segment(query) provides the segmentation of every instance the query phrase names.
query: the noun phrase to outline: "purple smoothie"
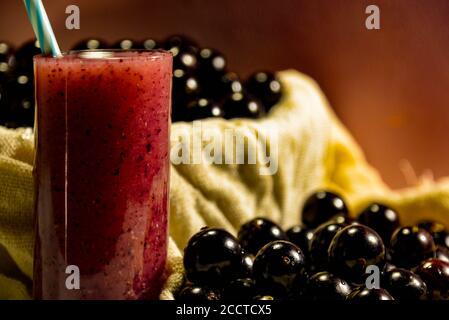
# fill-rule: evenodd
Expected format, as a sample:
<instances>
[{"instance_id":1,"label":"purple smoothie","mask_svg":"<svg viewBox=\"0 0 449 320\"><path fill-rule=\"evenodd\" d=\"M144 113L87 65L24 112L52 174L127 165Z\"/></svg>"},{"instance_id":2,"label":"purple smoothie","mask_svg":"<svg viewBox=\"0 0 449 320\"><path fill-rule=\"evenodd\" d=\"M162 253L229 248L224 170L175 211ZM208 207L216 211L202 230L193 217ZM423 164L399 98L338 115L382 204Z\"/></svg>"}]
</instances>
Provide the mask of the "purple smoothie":
<instances>
[{"instance_id":1,"label":"purple smoothie","mask_svg":"<svg viewBox=\"0 0 449 320\"><path fill-rule=\"evenodd\" d=\"M36 232L34 294L37 299L156 299L162 284L167 251L168 196L169 184L169 135L172 58L169 53L159 51L125 52L81 52L68 54L61 58L35 57L36 100L37 104L36 125L35 192ZM77 265L80 271L80 290L70 290L66 288L67 265Z\"/></svg>"}]
</instances>

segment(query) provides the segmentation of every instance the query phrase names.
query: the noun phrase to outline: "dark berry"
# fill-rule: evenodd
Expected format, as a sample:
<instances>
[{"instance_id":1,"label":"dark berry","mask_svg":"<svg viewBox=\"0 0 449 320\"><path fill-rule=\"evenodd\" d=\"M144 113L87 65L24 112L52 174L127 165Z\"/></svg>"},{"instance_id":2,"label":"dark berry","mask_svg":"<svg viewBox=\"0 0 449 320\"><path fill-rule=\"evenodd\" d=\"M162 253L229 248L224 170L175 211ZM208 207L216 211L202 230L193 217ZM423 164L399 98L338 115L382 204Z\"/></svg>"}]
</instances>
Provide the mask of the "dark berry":
<instances>
[{"instance_id":1,"label":"dark berry","mask_svg":"<svg viewBox=\"0 0 449 320\"><path fill-rule=\"evenodd\" d=\"M349 281L359 284L363 283L366 277L366 268L370 265L375 265L381 269L384 267L385 259L385 247L381 238L375 231L368 227L357 224L352 224L340 230L333 239L328 249L329 255L329 263L336 274L341 276Z\"/></svg>"},{"instance_id":2,"label":"dark berry","mask_svg":"<svg viewBox=\"0 0 449 320\"><path fill-rule=\"evenodd\" d=\"M347 282L336 276L326 271L324 271L315 274L309 279L307 293L307 299L316 300L345 300L351 291L351 287Z\"/></svg>"},{"instance_id":3,"label":"dark berry","mask_svg":"<svg viewBox=\"0 0 449 320\"><path fill-rule=\"evenodd\" d=\"M242 260L241 273L240 273L242 278L252 277L253 275L253 270L254 256L250 254L243 254Z\"/></svg>"},{"instance_id":4,"label":"dark berry","mask_svg":"<svg viewBox=\"0 0 449 320\"><path fill-rule=\"evenodd\" d=\"M14 51L11 45L5 42L0 42L0 83L3 83L8 80L8 78L12 72L15 66L16 62Z\"/></svg>"},{"instance_id":5,"label":"dark berry","mask_svg":"<svg viewBox=\"0 0 449 320\"><path fill-rule=\"evenodd\" d=\"M328 250L332 240L337 233L346 226L346 224L330 222L321 225L315 230L312 238L310 242L309 252L311 261L313 265L312 269L316 271L322 271L327 269L329 260L328 259Z\"/></svg>"},{"instance_id":6,"label":"dark berry","mask_svg":"<svg viewBox=\"0 0 449 320\"><path fill-rule=\"evenodd\" d=\"M34 123L34 93L33 76L24 73L20 73L10 78L10 79L6 84L4 91L4 102L5 112L7 115L6 127L31 127Z\"/></svg>"},{"instance_id":7,"label":"dark berry","mask_svg":"<svg viewBox=\"0 0 449 320\"><path fill-rule=\"evenodd\" d=\"M200 79L206 83L210 81L215 81L220 78L226 73L227 61L223 54L216 50L208 48L200 49L199 55L198 53L199 71L198 69Z\"/></svg>"},{"instance_id":8,"label":"dark berry","mask_svg":"<svg viewBox=\"0 0 449 320\"><path fill-rule=\"evenodd\" d=\"M181 52L175 56L173 58L173 69L176 70L182 70L187 73L193 73L196 69L198 66L196 55L194 53L186 51L187 52Z\"/></svg>"},{"instance_id":9,"label":"dark berry","mask_svg":"<svg viewBox=\"0 0 449 320\"><path fill-rule=\"evenodd\" d=\"M184 52L186 51L190 52L194 52L198 51L198 47L196 42L192 39L184 35L173 35L165 39L162 45L163 48L167 50L172 52L173 56L177 56L180 52Z\"/></svg>"},{"instance_id":10,"label":"dark berry","mask_svg":"<svg viewBox=\"0 0 449 320\"><path fill-rule=\"evenodd\" d=\"M429 232L432 236L436 245L444 246L445 247L449 249L449 233L443 224L435 221L431 221L427 220L428 221L423 221L418 224L418 227L422 228Z\"/></svg>"},{"instance_id":11,"label":"dark berry","mask_svg":"<svg viewBox=\"0 0 449 320\"><path fill-rule=\"evenodd\" d=\"M31 75L33 74L33 57L41 53L40 47L38 41L32 40L25 43L17 49L16 54L16 67L19 73Z\"/></svg>"},{"instance_id":12,"label":"dark berry","mask_svg":"<svg viewBox=\"0 0 449 320\"><path fill-rule=\"evenodd\" d=\"M268 72L257 72L250 76L246 83L246 87L249 92L260 100L265 107L267 111L281 99L282 93L282 88L281 84L279 80L274 73Z\"/></svg>"},{"instance_id":13,"label":"dark berry","mask_svg":"<svg viewBox=\"0 0 449 320\"><path fill-rule=\"evenodd\" d=\"M220 82L220 86L221 86L218 92L217 91L217 95L222 97L235 93L243 92L243 86L238 75L236 73L232 72L228 72L221 77Z\"/></svg>"},{"instance_id":14,"label":"dark berry","mask_svg":"<svg viewBox=\"0 0 449 320\"><path fill-rule=\"evenodd\" d=\"M212 290L208 289L204 287L192 285L187 285L189 286L184 287L179 293L177 298L182 301L191 302L202 302L214 300L220 300L220 295L216 292Z\"/></svg>"},{"instance_id":15,"label":"dark berry","mask_svg":"<svg viewBox=\"0 0 449 320\"><path fill-rule=\"evenodd\" d=\"M301 249L303 253L307 256L309 255L309 251L310 241L312 240L313 236L313 230L299 225L296 225L289 229L286 233L289 241L295 244Z\"/></svg>"},{"instance_id":16,"label":"dark berry","mask_svg":"<svg viewBox=\"0 0 449 320\"><path fill-rule=\"evenodd\" d=\"M6 98L5 93L6 95L6 92L3 84L0 81L0 125L5 125L6 121L8 121L9 117L9 109L8 104L5 98Z\"/></svg>"},{"instance_id":17,"label":"dark berry","mask_svg":"<svg viewBox=\"0 0 449 320\"><path fill-rule=\"evenodd\" d=\"M404 227L396 230L391 239L390 248L392 263L399 267L409 269L414 267L424 260L435 257L436 248L431 235L427 231L415 226L413 227Z\"/></svg>"},{"instance_id":18,"label":"dark berry","mask_svg":"<svg viewBox=\"0 0 449 320\"><path fill-rule=\"evenodd\" d=\"M259 101L255 99L251 96L246 93L242 92L238 92L230 95L226 97L223 104L224 114L225 119L240 118L258 118L264 115L265 111Z\"/></svg>"},{"instance_id":19,"label":"dark berry","mask_svg":"<svg viewBox=\"0 0 449 320\"><path fill-rule=\"evenodd\" d=\"M361 212L358 218L359 222L375 230L382 238L384 242L388 244L394 231L400 226L399 216L393 209L382 204L374 203L369 205L366 209Z\"/></svg>"},{"instance_id":20,"label":"dark berry","mask_svg":"<svg viewBox=\"0 0 449 320\"><path fill-rule=\"evenodd\" d=\"M205 94L215 99L220 99L225 98L235 93L243 93L244 89L239 77L236 73L232 72L228 72L217 79L212 79L204 83L204 86L206 86L206 90Z\"/></svg>"},{"instance_id":21,"label":"dark berry","mask_svg":"<svg viewBox=\"0 0 449 320\"><path fill-rule=\"evenodd\" d=\"M205 98L200 98L194 100L187 105L186 115L187 117L186 121L190 121L208 118L218 118L223 117L223 110L220 104L209 99Z\"/></svg>"},{"instance_id":22,"label":"dark berry","mask_svg":"<svg viewBox=\"0 0 449 320\"><path fill-rule=\"evenodd\" d=\"M348 296L347 299L349 301L369 301L390 300L394 300L394 299L390 294L389 292L384 289L369 289L365 287L355 288Z\"/></svg>"},{"instance_id":23,"label":"dark berry","mask_svg":"<svg viewBox=\"0 0 449 320\"><path fill-rule=\"evenodd\" d=\"M274 300L274 298L272 296L268 295L257 295L259 296L255 296L254 299L255 300Z\"/></svg>"},{"instance_id":24,"label":"dark berry","mask_svg":"<svg viewBox=\"0 0 449 320\"><path fill-rule=\"evenodd\" d=\"M348 210L344 200L341 196L335 193L327 191L318 191L309 196L306 200L303 206L302 213L302 221L307 227L314 228L325 222L330 219L337 214L348 215Z\"/></svg>"},{"instance_id":25,"label":"dark berry","mask_svg":"<svg viewBox=\"0 0 449 320\"><path fill-rule=\"evenodd\" d=\"M447 232L442 232L438 233L434 233L432 234L435 244L438 245L442 246L448 249L449 249L449 233Z\"/></svg>"},{"instance_id":26,"label":"dark berry","mask_svg":"<svg viewBox=\"0 0 449 320\"><path fill-rule=\"evenodd\" d=\"M238 238L241 245L246 252L256 255L262 247L270 242L277 240L287 240L287 236L280 226L268 219L264 218L255 218L242 225L238 233Z\"/></svg>"},{"instance_id":27,"label":"dark berry","mask_svg":"<svg viewBox=\"0 0 449 320\"><path fill-rule=\"evenodd\" d=\"M79 42L72 47L72 50L88 50L107 49L108 45L104 40L96 38L89 38Z\"/></svg>"},{"instance_id":28,"label":"dark berry","mask_svg":"<svg viewBox=\"0 0 449 320\"><path fill-rule=\"evenodd\" d=\"M249 300L253 298L257 293L255 282L253 279L247 278L242 279L237 279L232 281L224 288L222 296L224 300Z\"/></svg>"},{"instance_id":29,"label":"dark berry","mask_svg":"<svg viewBox=\"0 0 449 320\"><path fill-rule=\"evenodd\" d=\"M172 101L173 102L172 109L172 121L185 121L190 118L187 112L187 103L199 97L201 90L197 78L184 72L183 70L179 69L173 71L173 78Z\"/></svg>"},{"instance_id":30,"label":"dark berry","mask_svg":"<svg viewBox=\"0 0 449 320\"><path fill-rule=\"evenodd\" d=\"M416 225L419 227L427 231L432 234L432 233L446 231L446 230L445 226L441 223L433 220L422 220Z\"/></svg>"},{"instance_id":31,"label":"dark berry","mask_svg":"<svg viewBox=\"0 0 449 320\"><path fill-rule=\"evenodd\" d=\"M150 50L157 49L161 47L161 43L156 40L152 38L147 38L139 42L139 46L143 49Z\"/></svg>"},{"instance_id":32,"label":"dark berry","mask_svg":"<svg viewBox=\"0 0 449 320\"><path fill-rule=\"evenodd\" d=\"M14 56L14 51L13 47L9 43L2 41L0 41L0 61L9 63L9 59Z\"/></svg>"},{"instance_id":33,"label":"dark berry","mask_svg":"<svg viewBox=\"0 0 449 320\"><path fill-rule=\"evenodd\" d=\"M382 271L383 273L384 274L385 274L394 269L396 269L398 268L394 265L388 262L386 262Z\"/></svg>"},{"instance_id":34,"label":"dark berry","mask_svg":"<svg viewBox=\"0 0 449 320\"><path fill-rule=\"evenodd\" d=\"M117 49L123 50L140 49L139 46L138 42L137 42L134 40L127 38L123 39L122 39L116 42L112 45L112 48Z\"/></svg>"},{"instance_id":35,"label":"dark berry","mask_svg":"<svg viewBox=\"0 0 449 320\"><path fill-rule=\"evenodd\" d=\"M430 293L435 297L441 296L440 297L448 300L449 296L449 262L437 259L428 259L420 264L415 271L421 278L426 284Z\"/></svg>"},{"instance_id":36,"label":"dark berry","mask_svg":"<svg viewBox=\"0 0 449 320\"><path fill-rule=\"evenodd\" d=\"M184 265L186 272L187 279L192 282L198 284L214 285L226 283L233 279L241 269L242 259L242 249L236 238L226 231L218 228L204 228L190 239L187 246L184 251Z\"/></svg>"},{"instance_id":37,"label":"dark berry","mask_svg":"<svg viewBox=\"0 0 449 320\"><path fill-rule=\"evenodd\" d=\"M423 280L416 274L408 270L401 268L397 268L389 271L385 273L382 277L382 287L386 289L396 300L417 300L425 298L427 291L427 287Z\"/></svg>"},{"instance_id":38,"label":"dark berry","mask_svg":"<svg viewBox=\"0 0 449 320\"><path fill-rule=\"evenodd\" d=\"M444 261L449 262L449 249L445 247L441 246L437 246L436 253L436 258Z\"/></svg>"},{"instance_id":39,"label":"dark berry","mask_svg":"<svg viewBox=\"0 0 449 320\"><path fill-rule=\"evenodd\" d=\"M284 297L290 293L295 285L302 282L298 279L305 277L305 258L300 248L288 241L278 240L270 243L264 246L255 257L253 269L254 275L258 289L264 294L266 293L277 296Z\"/></svg>"},{"instance_id":40,"label":"dark berry","mask_svg":"<svg viewBox=\"0 0 449 320\"><path fill-rule=\"evenodd\" d=\"M391 251L390 247L388 246L389 244L389 242L384 243L384 244L386 247L386 255L385 253L386 260L387 262L393 265L391 262L392 262Z\"/></svg>"},{"instance_id":41,"label":"dark berry","mask_svg":"<svg viewBox=\"0 0 449 320\"><path fill-rule=\"evenodd\" d=\"M332 217L329 221L332 222L339 223L343 223L348 225L351 224L356 223L356 221L352 218L345 214L341 214L341 213Z\"/></svg>"}]
</instances>

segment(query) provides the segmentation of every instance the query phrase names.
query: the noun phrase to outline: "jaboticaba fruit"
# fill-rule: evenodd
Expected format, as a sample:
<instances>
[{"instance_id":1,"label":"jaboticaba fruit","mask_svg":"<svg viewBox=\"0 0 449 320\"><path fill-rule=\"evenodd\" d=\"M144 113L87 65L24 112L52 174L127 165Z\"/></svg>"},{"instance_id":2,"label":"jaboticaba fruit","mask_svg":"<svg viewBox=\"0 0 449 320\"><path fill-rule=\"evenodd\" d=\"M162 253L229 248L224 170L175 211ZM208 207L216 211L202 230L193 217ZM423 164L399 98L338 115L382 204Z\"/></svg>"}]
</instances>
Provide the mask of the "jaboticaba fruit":
<instances>
[{"instance_id":1,"label":"jaboticaba fruit","mask_svg":"<svg viewBox=\"0 0 449 320\"><path fill-rule=\"evenodd\" d=\"M363 284L365 280L367 267L371 265L376 265L381 271L385 263L385 247L381 238L375 231L368 227L358 224L354 224L346 227L341 230L336 234L331 243L328 250L329 256L329 263L332 270L338 275L351 282L359 284Z\"/></svg>"},{"instance_id":2,"label":"jaboticaba fruit","mask_svg":"<svg viewBox=\"0 0 449 320\"><path fill-rule=\"evenodd\" d=\"M242 249L236 238L223 229L215 228L204 228L190 239L184 253L184 264L186 271L186 275L188 280L196 284L204 284L210 286L221 285L230 281L239 273L242 267L242 258L243 256Z\"/></svg>"}]
</instances>

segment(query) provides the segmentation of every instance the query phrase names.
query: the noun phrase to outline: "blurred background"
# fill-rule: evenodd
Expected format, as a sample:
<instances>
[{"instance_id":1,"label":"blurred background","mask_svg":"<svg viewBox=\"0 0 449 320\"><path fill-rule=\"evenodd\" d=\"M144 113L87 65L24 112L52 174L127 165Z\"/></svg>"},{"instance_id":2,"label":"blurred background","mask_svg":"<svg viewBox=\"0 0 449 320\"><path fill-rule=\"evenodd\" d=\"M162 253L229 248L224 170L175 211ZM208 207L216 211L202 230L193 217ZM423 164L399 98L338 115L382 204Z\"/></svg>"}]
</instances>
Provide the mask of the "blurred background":
<instances>
[{"instance_id":1,"label":"blurred background","mask_svg":"<svg viewBox=\"0 0 449 320\"><path fill-rule=\"evenodd\" d=\"M341 119L362 146L370 163L379 169L385 181L394 188L405 187L407 183L400 168L402 161L407 160L419 175L430 170L436 178L449 175L449 29L447 25L449 17L449 0L379 0L373 1L349 0L226 0L218 1L196 0L47 0L43 0L62 49L68 49L81 39L95 36L113 42L121 38L142 39L148 37L162 39L174 33L183 33L195 39L200 45L219 49L227 56L229 68L245 76L257 70L279 70L294 68L306 73L316 79ZM1 0L0 5L0 39L18 46L34 36L21 0ZM381 30L367 30L365 26L365 8L371 4L379 5L381 12ZM79 6L81 13L81 30L65 30L65 8L72 4Z\"/></svg>"}]
</instances>

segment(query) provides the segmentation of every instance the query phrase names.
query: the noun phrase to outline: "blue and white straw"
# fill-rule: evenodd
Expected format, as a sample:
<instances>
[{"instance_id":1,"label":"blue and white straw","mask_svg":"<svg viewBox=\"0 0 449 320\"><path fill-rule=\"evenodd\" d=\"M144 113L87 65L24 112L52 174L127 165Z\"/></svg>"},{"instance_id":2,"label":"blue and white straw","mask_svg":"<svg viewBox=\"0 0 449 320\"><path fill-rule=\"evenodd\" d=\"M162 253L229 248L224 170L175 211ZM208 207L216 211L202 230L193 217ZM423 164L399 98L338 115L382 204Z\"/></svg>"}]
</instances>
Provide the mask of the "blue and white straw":
<instances>
[{"instance_id":1,"label":"blue and white straw","mask_svg":"<svg viewBox=\"0 0 449 320\"><path fill-rule=\"evenodd\" d=\"M29 19L33 27L36 36L43 54L50 54L54 57L61 56L61 52L58 45L53 31L49 20L44 7L41 0L23 0L26 7Z\"/></svg>"}]
</instances>

